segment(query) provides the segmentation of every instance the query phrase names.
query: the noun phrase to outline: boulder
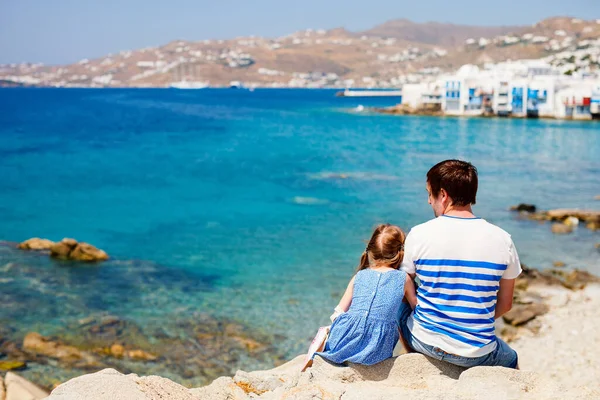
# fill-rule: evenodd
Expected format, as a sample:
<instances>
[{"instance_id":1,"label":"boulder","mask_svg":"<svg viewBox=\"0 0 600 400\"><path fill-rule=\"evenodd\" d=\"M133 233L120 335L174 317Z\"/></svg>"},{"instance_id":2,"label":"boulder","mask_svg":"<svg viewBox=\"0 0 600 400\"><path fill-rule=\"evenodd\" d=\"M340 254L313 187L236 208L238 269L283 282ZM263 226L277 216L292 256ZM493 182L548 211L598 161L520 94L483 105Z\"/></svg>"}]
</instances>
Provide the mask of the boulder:
<instances>
[{"instance_id":1,"label":"boulder","mask_svg":"<svg viewBox=\"0 0 600 400\"><path fill-rule=\"evenodd\" d=\"M142 350L130 350L126 352L128 358L135 360L149 361L153 361L157 359L158 358L154 355L149 353Z\"/></svg>"},{"instance_id":2,"label":"boulder","mask_svg":"<svg viewBox=\"0 0 600 400\"><path fill-rule=\"evenodd\" d=\"M65 238L62 241L54 244L50 247L51 257L67 260L68 259L78 261L89 262L104 261L109 259L108 254L92 245L84 242L78 243L75 239Z\"/></svg>"},{"instance_id":3,"label":"boulder","mask_svg":"<svg viewBox=\"0 0 600 400\"><path fill-rule=\"evenodd\" d=\"M600 230L600 221L591 221L586 224L586 228L590 230L595 231Z\"/></svg>"},{"instance_id":4,"label":"boulder","mask_svg":"<svg viewBox=\"0 0 600 400\"><path fill-rule=\"evenodd\" d=\"M104 261L109 259L107 253L87 243L79 243L73 250L69 255L69 258L78 261L92 262L95 261Z\"/></svg>"},{"instance_id":5,"label":"boulder","mask_svg":"<svg viewBox=\"0 0 600 400\"><path fill-rule=\"evenodd\" d=\"M512 309L503 316L504 321L509 324L513 326L517 326L522 325L532 320L538 316L547 313L549 309L547 305L540 303L534 303L530 304L520 304L514 305Z\"/></svg>"},{"instance_id":6,"label":"boulder","mask_svg":"<svg viewBox=\"0 0 600 400\"><path fill-rule=\"evenodd\" d=\"M220 377L213 381L210 385L199 388L190 389L190 391L197 399L216 400L224 399L231 400L245 400L250 398L244 390L236 384L232 378L228 377Z\"/></svg>"},{"instance_id":7,"label":"boulder","mask_svg":"<svg viewBox=\"0 0 600 400\"><path fill-rule=\"evenodd\" d=\"M578 220L587 222L600 220L600 211L590 210L568 209L554 209L556 210L551 210L546 213L548 217L552 220L557 221L563 221L569 217L573 217L578 219Z\"/></svg>"},{"instance_id":8,"label":"boulder","mask_svg":"<svg viewBox=\"0 0 600 400\"><path fill-rule=\"evenodd\" d=\"M185 400L199 400L196 396L188 389L168 379L156 376L140 377L134 374L124 375L113 369L105 369L95 373L81 376L70 380L60 385L52 391L47 400L156 400L160 399Z\"/></svg>"},{"instance_id":9,"label":"boulder","mask_svg":"<svg viewBox=\"0 0 600 400\"><path fill-rule=\"evenodd\" d=\"M61 242L56 243L50 247L51 257L62 259L68 259L70 254L78 243L73 239L64 238Z\"/></svg>"},{"instance_id":10,"label":"boulder","mask_svg":"<svg viewBox=\"0 0 600 400\"><path fill-rule=\"evenodd\" d=\"M19 370L26 368L27 364L23 361L0 360L0 371L4 371Z\"/></svg>"},{"instance_id":11,"label":"boulder","mask_svg":"<svg viewBox=\"0 0 600 400\"><path fill-rule=\"evenodd\" d=\"M48 393L27 380L12 372L8 372L4 378L6 390L6 400L38 400L45 399L48 395Z\"/></svg>"},{"instance_id":12,"label":"boulder","mask_svg":"<svg viewBox=\"0 0 600 400\"><path fill-rule=\"evenodd\" d=\"M41 355L59 360L66 363L73 363L82 360L85 354L75 347L63 344L57 341L53 341L35 332L30 332L25 337L23 343L23 348L26 352Z\"/></svg>"},{"instance_id":13,"label":"boulder","mask_svg":"<svg viewBox=\"0 0 600 400\"><path fill-rule=\"evenodd\" d=\"M521 203L516 206L509 207L511 211L523 212L534 213L536 212L537 208L536 206L532 204Z\"/></svg>"},{"instance_id":14,"label":"boulder","mask_svg":"<svg viewBox=\"0 0 600 400\"><path fill-rule=\"evenodd\" d=\"M32 238L25 241L19 244L17 248L24 250L32 250L37 251L46 250L50 250L55 243L47 239L43 239L35 237L37 238Z\"/></svg>"},{"instance_id":15,"label":"boulder","mask_svg":"<svg viewBox=\"0 0 600 400\"><path fill-rule=\"evenodd\" d=\"M0 378L0 400L5 400L6 398L6 394L5 390L4 381L1 375Z\"/></svg>"},{"instance_id":16,"label":"boulder","mask_svg":"<svg viewBox=\"0 0 600 400\"><path fill-rule=\"evenodd\" d=\"M553 264L554 267L558 268L562 268L566 266L567 265L563 262L559 261L555 261Z\"/></svg>"},{"instance_id":17,"label":"boulder","mask_svg":"<svg viewBox=\"0 0 600 400\"><path fill-rule=\"evenodd\" d=\"M553 223L551 229L553 234L568 234L572 232L573 231L573 227L572 226L561 223Z\"/></svg>"},{"instance_id":18,"label":"boulder","mask_svg":"<svg viewBox=\"0 0 600 400\"><path fill-rule=\"evenodd\" d=\"M124 356L125 352L125 350L123 346L115 343L110 348L110 354L114 357L118 358L122 358Z\"/></svg>"}]
</instances>

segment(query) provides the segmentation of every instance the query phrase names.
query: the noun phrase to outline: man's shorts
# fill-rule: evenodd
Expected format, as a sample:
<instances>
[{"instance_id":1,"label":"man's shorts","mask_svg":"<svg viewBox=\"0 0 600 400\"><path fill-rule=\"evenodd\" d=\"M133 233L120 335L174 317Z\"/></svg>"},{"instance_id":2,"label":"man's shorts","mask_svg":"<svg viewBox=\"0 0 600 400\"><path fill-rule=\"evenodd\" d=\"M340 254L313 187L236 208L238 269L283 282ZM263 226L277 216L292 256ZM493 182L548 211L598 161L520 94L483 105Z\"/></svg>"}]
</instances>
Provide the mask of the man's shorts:
<instances>
[{"instance_id":1,"label":"man's shorts","mask_svg":"<svg viewBox=\"0 0 600 400\"><path fill-rule=\"evenodd\" d=\"M407 303L403 303L399 315L399 323L401 334L405 342L415 351L438 360L445 361L455 365L467 368L478 366L501 366L509 368L516 368L518 364L518 356L515 350L514 350L500 338L496 338L497 342L496 348L490 353L480 357L473 358L460 356L448 353L436 347L423 343L412 335L407 325L407 320L413 311Z\"/></svg>"}]
</instances>

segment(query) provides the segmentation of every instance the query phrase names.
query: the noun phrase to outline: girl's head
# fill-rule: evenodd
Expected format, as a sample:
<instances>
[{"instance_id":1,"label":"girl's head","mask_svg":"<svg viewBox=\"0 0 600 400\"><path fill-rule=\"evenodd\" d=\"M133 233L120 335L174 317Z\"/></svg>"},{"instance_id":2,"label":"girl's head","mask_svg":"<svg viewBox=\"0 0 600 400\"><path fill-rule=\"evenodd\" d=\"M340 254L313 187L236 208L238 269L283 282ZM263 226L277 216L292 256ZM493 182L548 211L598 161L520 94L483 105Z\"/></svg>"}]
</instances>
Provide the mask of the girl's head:
<instances>
[{"instance_id":1,"label":"girl's head","mask_svg":"<svg viewBox=\"0 0 600 400\"><path fill-rule=\"evenodd\" d=\"M359 271L373 266L381 267L386 266L395 269L399 269L401 263L404 255L404 243L406 235L400 228L394 225L386 224L380 224L375 229L361 257L360 264L358 268Z\"/></svg>"}]
</instances>

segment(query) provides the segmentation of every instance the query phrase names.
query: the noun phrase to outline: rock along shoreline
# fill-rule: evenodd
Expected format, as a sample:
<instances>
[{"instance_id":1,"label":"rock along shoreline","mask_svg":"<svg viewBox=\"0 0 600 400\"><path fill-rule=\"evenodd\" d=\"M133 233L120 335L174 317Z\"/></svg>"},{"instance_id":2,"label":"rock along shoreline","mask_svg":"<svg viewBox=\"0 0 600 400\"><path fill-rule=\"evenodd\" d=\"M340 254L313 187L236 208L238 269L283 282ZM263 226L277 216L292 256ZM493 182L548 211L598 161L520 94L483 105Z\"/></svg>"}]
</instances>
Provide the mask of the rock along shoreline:
<instances>
[{"instance_id":1,"label":"rock along shoreline","mask_svg":"<svg viewBox=\"0 0 600 400\"><path fill-rule=\"evenodd\" d=\"M105 400L126 399L130 400L169 399L177 400L224 399L382 399L399 398L422 399L440 398L449 399L509 398L528 399L545 399L566 398L589 399L600 398L600 365L590 350L600 346L600 315L595 311L600 305L600 280L591 274L575 270L538 271L524 267L524 272L518 280L513 310L497 324L498 333L516 348L520 356L521 371L497 367L476 367L467 370L431 359L419 354L403 354L371 367L357 365L337 366L317 357L313 366L303 373L299 372L303 354L272 370L248 372L239 371L232 377L220 377L207 386L190 389L163 377L155 376L140 377L134 374L126 375L110 368L72 379L56 387L49 396L48 400ZM17 387L13 382L18 375L11 373L5 380L8 394ZM0 400L4 389L0 383ZM27 399L42 399L38 397L31 395ZM10 400L18 397L5 397Z\"/></svg>"}]
</instances>

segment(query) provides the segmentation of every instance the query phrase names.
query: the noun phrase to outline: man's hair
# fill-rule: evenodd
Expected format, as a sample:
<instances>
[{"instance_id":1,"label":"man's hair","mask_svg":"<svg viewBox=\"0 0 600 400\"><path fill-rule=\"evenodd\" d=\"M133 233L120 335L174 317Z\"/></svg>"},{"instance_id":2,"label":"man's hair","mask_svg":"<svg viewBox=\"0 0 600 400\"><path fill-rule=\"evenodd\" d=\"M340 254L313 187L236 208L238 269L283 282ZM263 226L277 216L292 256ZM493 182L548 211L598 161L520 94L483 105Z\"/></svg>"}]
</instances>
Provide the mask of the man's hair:
<instances>
[{"instance_id":1,"label":"man's hair","mask_svg":"<svg viewBox=\"0 0 600 400\"><path fill-rule=\"evenodd\" d=\"M472 204L476 204L476 197L478 186L478 179L477 170L474 165L468 162L457 160L446 160L437 164L430 169L427 174L427 182L429 183L432 195L437 198L441 189L444 189L452 200L453 204L457 206L467 206Z\"/></svg>"}]
</instances>

